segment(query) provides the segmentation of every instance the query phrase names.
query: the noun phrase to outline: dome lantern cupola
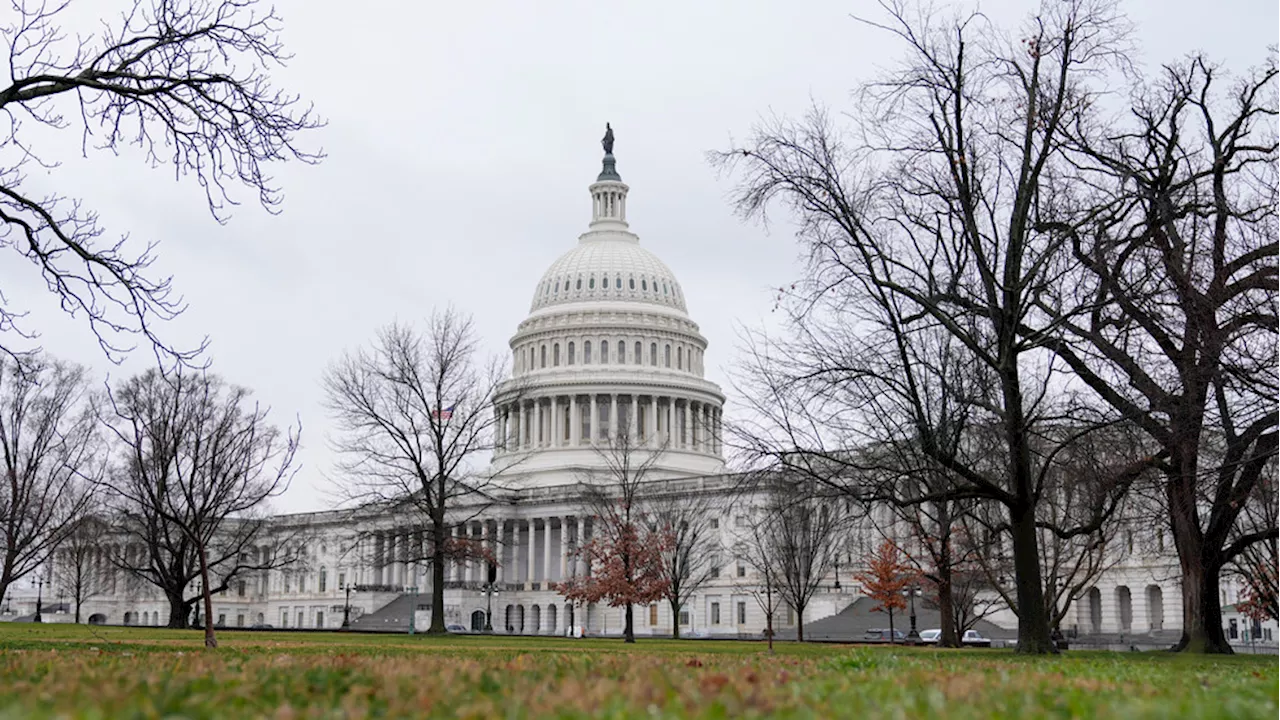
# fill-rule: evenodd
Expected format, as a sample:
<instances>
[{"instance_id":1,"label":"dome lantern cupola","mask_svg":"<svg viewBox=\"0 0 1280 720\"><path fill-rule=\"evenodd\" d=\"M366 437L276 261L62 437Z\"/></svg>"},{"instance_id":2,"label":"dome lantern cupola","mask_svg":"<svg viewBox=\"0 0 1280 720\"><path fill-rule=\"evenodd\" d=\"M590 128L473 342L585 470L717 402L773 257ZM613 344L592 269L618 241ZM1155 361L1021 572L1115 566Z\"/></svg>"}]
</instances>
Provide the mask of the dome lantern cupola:
<instances>
[{"instance_id":1,"label":"dome lantern cupola","mask_svg":"<svg viewBox=\"0 0 1280 720\"><path fill-rule=\"evenodd\" d=\"M628 227L626 219L626 199L629 188L622 180L616 169L616 160L613 154L614 135L611 126L606 122L606 133L601 142L605 151L601 173L589 188L593 203L593 211L590 229L594 231L609 230L625 231Z\"/></svg>"}]
</instances>

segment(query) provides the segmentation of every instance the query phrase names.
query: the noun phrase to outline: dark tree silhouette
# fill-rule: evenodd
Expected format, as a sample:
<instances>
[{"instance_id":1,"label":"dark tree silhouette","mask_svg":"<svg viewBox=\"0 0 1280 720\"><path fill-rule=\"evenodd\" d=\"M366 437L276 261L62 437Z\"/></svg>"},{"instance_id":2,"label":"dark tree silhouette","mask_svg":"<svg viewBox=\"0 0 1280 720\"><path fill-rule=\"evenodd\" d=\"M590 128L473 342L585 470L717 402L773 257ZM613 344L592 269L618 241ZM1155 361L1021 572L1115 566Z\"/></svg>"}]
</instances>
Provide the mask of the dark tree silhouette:
<instances>
[{"instance_id":1,"label":"dark tree silhouette","mask_svg":"<svg viewBox=\"0 0 1280 720\"><path fill-rule=\"evenodd\" d=\"M218 646L212 619L212 595L229 587L232 580L247 573L265 571L291 563L295 537L268 536L262 504L285 490L294 470L293 461L298 444L297 431L282 433L267 421L267 410L249 402L249 390L225 384L219 377L207 373L180 369L164 374L154 369L124 382L111 395L110 412L105 419L118 448L116 464L100 482L104 497L125 538L113 561L131 576L159 587L170 603L169 627L185 627L192 602L203 600L206 647ZM198 597L185 596L191 582L199 578L201 591Z\"/></svg>"},{"instance_id":2,"label":"dark tree silhouette","mask_svg":"<svg viewBox=\"0 0 1280 720\"><path fill-rule=\"evenodd\" d=\"M463 506L475 515L487 508L494 479L480 463L495 446L496 418L492 408L497 396L517 400L520 384L511 380L504 384L505 368L496 358L485 362L479 357L478 340L471 321L451 308L433 314L425 332L397 323L381 328L372 348L349 352L329 367L323 379L326 403L340 430L332 444L341 455L340 493L370 509L412 513L424 529L423 546L406 548L405 561L428 563L432 574L432 618L428 633L445 633L444 584L447 563L485 557L488 550L475 543L451 540L450 529L463 520L452 517ZM510 457L504 469L515 467Z\"/></svg>"},{"instance_id":3,"label":"dark tree silhouette","mask_svg":"<svg viewBox=\"0 0 1280 720\"><path fill-rule=\"evenodd\" d=\"M280 20L273 10L253 0L137 0L123 14L103 20L99 35L71 35L61 24L69 2L16 1L0 34L8 51L8 85L0 88L0 108L9 128L0 141L0 250L9 250L32 265L66 312L85 319L107 356L116 361L132 347L131 338L141 336L163 358L193 359L203 348L181 349L163 341L155 325L180 313L185 306L168 279L152 273L154 241L141 248L124 238L110 241L96 214L82 200L35 189L29 175L56 170L55 152L42 145L43 129L60 130L77 141L83 154L115 154L131 146L139 149L152 166L170 165L176 177L195 177L216 220L224 221L240 187L253 194L270 211L278 210L283 196L268 172L271 164L285 160L318 161L322 154L298 146L298 136L320 124L309 107L271 83L270 74L289 59L280 41ZM36 335L21 322L26 311L0 295L0 330L31 339ZM19 352L11 340L0 342L0 352Z\"/></svg>"},{"instance_id":4,"label":"dark tree silhouette","mask_svg":"<svg viewBox=\"0 0 1280 720\"><path fill-rule=\"evenodd\" d=\"M16 359L0 356L0 544L0 602L12 583L41 568L89 509L92 501L92 482L102 470L101 443L93 406L87 395L84 369L37 353Z\"/></svg>"}]
</instances>

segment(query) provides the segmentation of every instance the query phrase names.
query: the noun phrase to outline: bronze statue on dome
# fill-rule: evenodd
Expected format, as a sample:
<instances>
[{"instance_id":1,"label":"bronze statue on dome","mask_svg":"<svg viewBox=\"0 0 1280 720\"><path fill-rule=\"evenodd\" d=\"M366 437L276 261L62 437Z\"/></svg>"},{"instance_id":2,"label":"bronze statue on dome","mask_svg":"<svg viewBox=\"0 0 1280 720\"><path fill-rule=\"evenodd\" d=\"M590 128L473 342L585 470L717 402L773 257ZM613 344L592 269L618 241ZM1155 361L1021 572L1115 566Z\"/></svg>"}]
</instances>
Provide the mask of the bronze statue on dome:
<instances>
[{"instance_id":1,"label":"bronze statue on dome","mask_svg":"<svg viewBox=\"0 0 1280 720\"><path fill-rule=\"evenodd\" d=\"M608 121L606 124L606 132L602 140L602 145L606 154L612 154L614 143L614 134Z\"/></svg>"}]
</instances>

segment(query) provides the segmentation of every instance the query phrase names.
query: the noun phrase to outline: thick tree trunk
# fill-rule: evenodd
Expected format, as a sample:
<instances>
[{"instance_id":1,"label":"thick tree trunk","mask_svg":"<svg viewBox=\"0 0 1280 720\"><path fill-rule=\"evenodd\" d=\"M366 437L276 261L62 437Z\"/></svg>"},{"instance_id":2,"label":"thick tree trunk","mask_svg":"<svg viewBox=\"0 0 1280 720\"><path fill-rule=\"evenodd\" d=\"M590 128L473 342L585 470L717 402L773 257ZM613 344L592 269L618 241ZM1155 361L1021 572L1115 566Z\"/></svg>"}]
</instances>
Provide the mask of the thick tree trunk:
<instances>
[{"instance_id":1,"label":"thick tree trunk","mask_svg":"<svg viewBox=\"0 0 1280 720\"><path fill-rule=\"evenodd\" d=\"M200 570L203 586L202 598L204 609L204 636L206 648L217 648L218 644L215 632L212 612L211 589L208 568L206 550L202 542L198 547L199 553Z\"/></svg>"},{"instance_id":2,"label":"thick tree trunk","mask_svg":"<svg viewBox=\"0 0 1280 720\"><path fill-rule=\"evenodd\" d=\"M180 590L176 592L168 591L164 592L169 606L169 614L167 627L171 629L185 629L189 627L189 613L190 603L185 601L182 591Z\"/></svg>"},{"instance_id":3,"label":"thick tree trunk","mask_svg":"<svg viewBox=\"0 0 1280 720\"><path fill-rule=\"evenodd\" d=\"M770 654L774 654L774 637L773 616L773 612L768 612L766 615L766 629L768 648Z\"/></svg>"},{"instance_id":4,"label":"thick tree trunk","mask_svg":"<svg viewBox=\"0 0 1280 720\"><path fill-rule=\"evenodd\" d=\"M896 641L896 638L893 615L893 611L892 607L889 607L888 612L889 619L890 643L895 645Z\"/></svg>"},{"instance_id":5,"label":"thick tree trunk","mask_svg":"<svg viewBox=\"0 0 1280 720\"><path fill-rule=\"evenodd\" d=\"M804 642L804 635L803 608L796 608L797 619L797 640L800 642Z\"/></svg>"},{"instance_id":6,"label":"thick tree trunk","mask_svg":"<svg viewBox=\"0 0 1280 720\"><path fill-rule=\"evenodd\" d=\"M634 626L634 619L633 606L628 603L625 608L624 643L635 643Z\"/></svg>"},{"instance_id":7,"label":"thick tree trunk","mask_svg":"<svg viewBox=\"0 0 1280 720\"><path fill-rule=\"evenodd\" d=\"M431 619L427 634L445 634L444 594L446 562L445 548L446 536L446 527L443 517L434 518L431 529L433 546L431 569L432 582Z\"/></svg>"},{"instance_id":8,"label":"thick tree trunk","mask_svg":"<svg viewBox=\"0 0 1280 720\"><path fill-rule=\"evenodd\" d=\"M1048 612L1045 603L1038 545L1039 538L1035 522L1034 506L1028 504L1010 508L1010 516L1013 535L1013 547L1016 593L1018 608L1018 637L1017 652L1021 654L1045 654L1056 653L1056 647L1052 640Z\"/></svg>"},{"instance_id":9,"label":"thick tree trunk","mask_svg":"<svg viewBox=\"0 0 1280 720\"><path fill-rule=\"evenodd\" d=\"M1203 556L1182 553L1180 559L1182 574L1183 624L1182 637L1172 650L1196 653L1215 654L1233 654L1232 649L1222 627L1222 614L1219 593L1220 569Z\"/></svg>"},{"instance_id":10,"label":"thick tree trunk","mask_svg":"<svg viewBox=\"0 0 1280 720\"><path fill-rule=\"evenodd\" d=\"M960 646L960 639L958 630L956 626L954 606L954 596L952 584L950 567L940 567L938 585L938 604L940 615L940 636L937 643L941 647L955 648Z\"/></svg>"},{"instance_id":11,"label":"thick tree trunk","mask_svg":"<svg viewBox=\"0 0 1280 720\"><path fill-rule=\"evenodd\" d=\"M679 608L678 603L674 600L669 600L672 612L672 619L673 639L680 639L679 618Z\"/></svg>"}]
</instances>

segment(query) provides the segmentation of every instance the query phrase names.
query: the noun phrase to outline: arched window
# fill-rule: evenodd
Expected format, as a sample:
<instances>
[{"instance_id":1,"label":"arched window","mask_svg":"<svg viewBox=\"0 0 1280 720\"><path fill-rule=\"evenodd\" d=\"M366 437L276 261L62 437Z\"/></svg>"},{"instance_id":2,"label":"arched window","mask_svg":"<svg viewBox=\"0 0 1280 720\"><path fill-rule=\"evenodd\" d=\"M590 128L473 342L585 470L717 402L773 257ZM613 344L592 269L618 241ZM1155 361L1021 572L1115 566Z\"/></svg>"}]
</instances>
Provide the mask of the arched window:
<instances>
[{"instance_id":1,"label":"arched window","mask_svg":"<svg viewBox=\"0 0 1280 720\"><path fill-rule=\"evenodd\" d=\"M622 280L621 276L617 276L615 280L615 288L620 290L621 288L622 290Z\"/></svg>"},{"instance_id":2,"label":"arched window","mask_svg":"<svg viewBox=\"0 0 1280 720\"><path fill-rule=\"evenodd\" d=\"M664 296L669 294L668 289L667 283L665 281L662 283L662 287L664 295Z\"/></svg>"},{"instance_id":3,"label":"arched window","mask_svg":"<svg viewBox=\"0 0 1280 720\"><path fill-rule=\"evenodd\" d=\"M677 369L683 369L683 348L678 346L677 349Z\"/></svg>"},{"instance_id":4,"label":"arched window","mask_svg":"<svg viewBox=\"0 0 1280 720\"><path fill-rule=\"evenodd\" d=\"M583 346L584 350L583 364L591 364L591 341L585 341Z\"/></svg>"},{"instance_id":5,"label":"arched window","mask_svg":"<svg viewBox=\"0 0 1280 720\"><path fill-rule=\"evenodd\" d=\"M602 341L600 345L600 364L606 364L610 361L608 359L609 353L609 345L608 341Z\"/></svg>"},{"instance_id":6,"label":"arched window","mask_svg":"<svg viewBox=\"0 0 1280 720\"><path fill-rule=\"evenodd\" d=\"M581 276L579 276L576 281L576 289L579 289L578 290L582 289L582 280Z\"/></svg>"},{"instance_id":7,"label":"arched window","mask_svg":"<svg viewBox=\"0 0 1280 720\"><path fill-rule=\"evenodd\" d=\"M665 362L665 368L671 368L671 347L668 343L664 348Z\"/></svg>"},{"instance_id":8,"label":"arched window","mask_svg":"<svg viewBox=\"0 0 1280 720\"><path fill-rule=\"evenodd\" d=\"M547 347L544 343L540 348L540 368L545 368L547 364Z\"/></svg>"},{"instance_id":9,"label":"arched window","mask_svg":"<svg viewBox=\"0 0 1280 720\"><path fill-rule=\"evenodd\" d=\"M642 291L646 291L647 293L648 287L648 283L646 279L642 278L641 281L641 287Z\"/></svg>"},{"instance_id":10,"label":"arched window","mask_svg":"<svg viewBox=\"0 0 1280 720\"><path fill-rule=\"evenodd\" d=\"M656 367L658 366L658 347L656 343L651 343L650 352L650 365Z\"/></svg>"},{"instance_id":11,"label":"arched window","mask_svg":"<svg viewBox=\"0 0 1280 720\"><path fill-rule=\"evenodd\" d=\"M635 290L635 281L634 277L630 277L632 278L629 278L629 289L631 290Z\"/></svg>"},{"instance_id":12,"label":"arched window","mask_svg":"<svg viewBox=\"0 0 1280 720\"><path fill-rule=\"evenodd\" d=\"M602 275L602 279L601 290L607 290L609 286L609 282L607 274Z\"/></svg>"},{"instance_id":13,"label":"arched window","mask_svg":"<svg viewBox=\"0 0 1280 720\"><path fill-rule=\"evenodd\" d=\"M560 365L560 346L558 342L553 345L553 365L557 367Z\"/></svg>"},{"instance_id":14,"label":"arched window","mask_svg":"<svg viewBox=\"0 0 1280 720\"><path fill-rule=\"evenodd\" d=\"M638 365L643 364L642 345L641 341L636 341L634 345L634 353L633 362Z\"/></svg>"},{"instance_id":15,"label":"arched window","mask_svg":"<svg viewBox=\"0 0 1280 720\"><path fill-rule=\"evenodd\" d=\"M594 276L593 276L589 278L588 283L588 288L590 289L594 289L595 287L595 280Z\"/></svg>"},{"instance_id":16,"label":"arched window","mask_svg":"<svg viewBox=\"0 0 1280 720\"><path fill-rule=\"evenodd\" d=\"M568 365L575 365L575 343L571 341L568 344Z\"/></svg>"}]
</instances>

